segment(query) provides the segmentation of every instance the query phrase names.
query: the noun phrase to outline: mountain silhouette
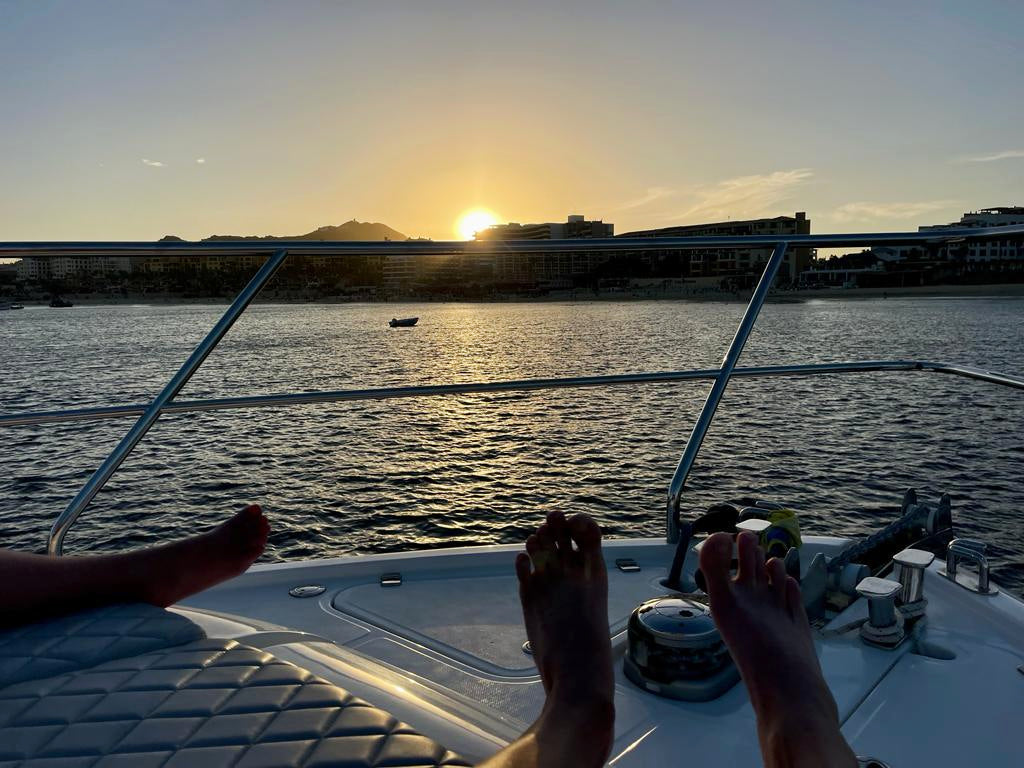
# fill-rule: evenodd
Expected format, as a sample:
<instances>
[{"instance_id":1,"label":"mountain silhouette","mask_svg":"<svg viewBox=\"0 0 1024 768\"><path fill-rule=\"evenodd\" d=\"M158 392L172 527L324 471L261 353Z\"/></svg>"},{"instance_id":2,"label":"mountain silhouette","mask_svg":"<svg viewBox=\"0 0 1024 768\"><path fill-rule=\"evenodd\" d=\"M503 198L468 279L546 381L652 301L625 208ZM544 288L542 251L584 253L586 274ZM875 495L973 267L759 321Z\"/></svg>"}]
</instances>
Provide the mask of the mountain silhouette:
<instances>
[{"instance_id":1,"label":"mountain silhouette","mask_svg":"<svg viewBox=\"0 0 1024 768\"><path fill-rule=\"evenodd\" d=\"M353 219L338 226L324 226L305 234L294 236L273 236L269 235L259 236L213 235L203 239L199 242L240 241L281 241L285 240L308 241L381 241L385 240L400 241L408 239L406 235L382 223L374 222L360 222ZM183 241L178 236L168 235L160 240L166 242Z\"/></svg>"}]
</instances>

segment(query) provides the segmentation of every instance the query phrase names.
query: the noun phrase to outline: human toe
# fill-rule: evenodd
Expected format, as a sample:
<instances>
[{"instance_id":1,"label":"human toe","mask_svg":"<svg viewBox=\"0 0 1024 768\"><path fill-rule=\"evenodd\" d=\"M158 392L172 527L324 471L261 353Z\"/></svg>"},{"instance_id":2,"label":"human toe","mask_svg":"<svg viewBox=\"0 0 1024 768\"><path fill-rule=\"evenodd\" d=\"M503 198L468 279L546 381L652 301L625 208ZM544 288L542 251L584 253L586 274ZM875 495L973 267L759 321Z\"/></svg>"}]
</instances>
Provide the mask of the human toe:
<instances>
[{"instance_id":1,"label":"human toe","mask_svg":"<svg viewBox=\"0 0 1024 768\"><path fill-rule=\"evenodd\" d=\"M708 537L701 546L700 551L699 565L704 577L710 595L723 594L729 590L730 572L733 550L733 541L730 535L720 532Z\"/></svg>"},{"instance_id":2,"label":"human toe","mask_svg":"<svg viewBox=\"0 0 1024 768\"><path fill-rule=\"evenodd\" d=\"M736 539L738 568L735 581L739 584L755 585L761 582L764 576L764 555L757 542L757 537L749 531L742 531Z\"/></svg>"},{"instance_id":3,"label":"human toe","mask_svg":"<svg viewBox=\"0 0 1024 768\"><path fill-rule=\"evenodd\" d=\"M765 564L765 572L774 597L776 601L781 607L787 605L786 590L786 582L787 576L784 563L780 558L772 558Z\"/></svg>"},{"instance_id":4,"label":"human toe","mask_svg":"<svg viewBox=\"0 0 1024 768\"><path fill-rule=\"evenodd\" d=\"M569 534L579 550L586 555L593 555L599 551L602 537L600 528L590 516L584 513L578 513L568 520L567 526Z\"/></svg>"}]
</instances>

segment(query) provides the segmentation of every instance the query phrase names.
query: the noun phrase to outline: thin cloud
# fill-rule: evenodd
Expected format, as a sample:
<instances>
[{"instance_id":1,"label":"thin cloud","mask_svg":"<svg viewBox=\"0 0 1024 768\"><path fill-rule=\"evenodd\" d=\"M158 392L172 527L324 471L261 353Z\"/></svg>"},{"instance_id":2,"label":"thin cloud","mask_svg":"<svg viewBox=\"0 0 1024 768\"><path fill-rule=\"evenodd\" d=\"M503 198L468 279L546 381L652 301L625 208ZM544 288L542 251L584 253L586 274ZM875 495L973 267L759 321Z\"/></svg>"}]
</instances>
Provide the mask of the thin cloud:
<instances>
[{"instance_id":1,"label":"thin cloud","mask_svg":"<svg viewBox=\"0 0 1024 768\"><path fill-rule=\"evenodd\" d=\"M644 195L619 206L619 210L630 210L642 207L661 199L671 196L676 193L674 189L667 187L656 186L654 187L649 187Z\"/></svg>"},{"instance_id":2,"label":"thin cloud","mask_svg":"<svg viewBox=\"0 0 1024 768\"><path fill-rule=\"evenodd\" d=\"M913 202L890 202L886 203L864 201L847 203L838 207L833 213L832 218L838 222L857 221L872 219L903 220L912 219L928 213L958 206L959 202L955 200L932 200Z\"/></svg>"},{"instance_id":3,"label":"thin cloud","mask_svg":"<svg viewBox=\"0 0 1024 768\"><path fill-rule=\"evenodd\" d=\"M205 164L207 160L203 157L198 157L195 162L198 164Z\"/></svg>"},{"instance_id":4,"label":"thin cloud","mask_svg":"<svg viewBox=\"0 0 1024 768\"><path fill-rule=\"evenodd\" d=\"M738 177L694 190L692 194L698 198L698 202L681 214L675 214L670 218L699 219L705 221L729 218L752 218L777 213L779 204L793 197L798 189L814 176L811 168L798 168L765 174Z\"/></svg>"},{"instance_id":5,"label":"thin cloud","mask_svg":"<svg viewBox=\"0 0 1024 768\"><path fill-rule=\"evenodd\" d=\"M160 161L147 159L148 158L142 158L141 162L145 165L151 167L164 167L164 163Z\"/></svg>"},{"instance_id":6,"label":"thin cloud","mask_svg":"<svg viewBox=\"0 0 1024 768\"><path fill-rule=\"evenodd\" d=\"M1013 149L990 154L971 156L963 156L957 159L957 162L966 163L984 163L995 162L1008 159L1013 159L1024 158L1024 149Z\"/></svg>"}]
</instances>

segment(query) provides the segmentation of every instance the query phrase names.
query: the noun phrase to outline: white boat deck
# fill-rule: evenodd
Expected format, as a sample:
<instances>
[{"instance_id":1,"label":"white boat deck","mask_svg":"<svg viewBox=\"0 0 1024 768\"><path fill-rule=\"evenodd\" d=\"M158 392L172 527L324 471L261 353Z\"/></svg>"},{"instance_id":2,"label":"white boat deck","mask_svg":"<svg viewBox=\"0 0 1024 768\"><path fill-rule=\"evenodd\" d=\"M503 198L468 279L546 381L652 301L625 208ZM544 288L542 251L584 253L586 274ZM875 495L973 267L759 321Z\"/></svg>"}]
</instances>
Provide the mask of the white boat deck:
<instances>
[{"instance_id":1,"label":"white boat deck","mask_svg":"<svg viewBox=\"0 0 1024 768\"><path fill-rule=\"evenodd\" d=\"M346 558L306 563L257 566L238 579L190 599L182 608L212 636L242 638L296 663L387 710L435 740L473 760L483 759L526 728L540 711L544 693L530 657L521 650L525 640L512 565L518 546L504 546ZM974 594L940 576L937 563L927 573L925 593L929 600L926 640L956 655L950 661L918 655L910 641L891 651L863 644L857 630L818 633L816 641L824 673L838 704L845 734L858 753L882 759L893 766L934 765L1006 766L1024 761L1024 746L1009 737L1024 705L1024 604L1002 592L992 597ZM626 679L621 670L627 616L641 600L667 591L661 585L672 550L661 540L606 541L609 576L609 621L617 667L615 743L609 763L618 767L674 764L755 766L760 764L753 715L742 683L705 704L674 701L645 692ZM819 550L834 555L846 540L805 536L803 563ZM867 613L864 601L857 601L825 628L838 628ZM289 596L288 589L309 583L326 587L321 595L302 599ZM613 563L618 558L633 558L641 567L640 572L623 573ZM384 573L401 573L402 586L382 587L379 580Z\"/></svg>"}]
</instances>

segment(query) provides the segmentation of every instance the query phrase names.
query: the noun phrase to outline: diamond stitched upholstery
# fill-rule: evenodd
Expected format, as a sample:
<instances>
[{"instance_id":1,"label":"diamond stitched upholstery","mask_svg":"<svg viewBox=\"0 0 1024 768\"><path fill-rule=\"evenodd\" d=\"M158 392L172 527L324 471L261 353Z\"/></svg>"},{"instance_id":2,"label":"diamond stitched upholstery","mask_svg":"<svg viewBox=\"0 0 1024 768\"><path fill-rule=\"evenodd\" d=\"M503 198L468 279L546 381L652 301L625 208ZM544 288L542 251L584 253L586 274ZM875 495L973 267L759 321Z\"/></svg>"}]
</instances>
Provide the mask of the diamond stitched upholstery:
<instances>
[{"instance_id":1,"label":"diamond stitched upholstery","mask_svg":"<svg viewBox=\"0 0 1024 768\"><path fill-rule=\"evenodd\" d=\"M182 616L145 604L126 604L109 606L0 632L0 688L26 680L43 678L87 668L111 660L167 648L201 639L206 635L199 626Z\"/></svg>"},{"instance_id":2,"label":"diamond stitched upholstery","mask_svg":"<svg viewBox=\"0 0 1024 768\"><path fill-rule=\"evenodd\" d=\"M182 646L107 662L96 667L44 679L26 680L0 690L0 766L87 768L194 768L232 766L237 768L324 767L340 768L464 766L468 764L384 712L296 666L230 640L201 640Z\"/></svg>"}]
</instances>

